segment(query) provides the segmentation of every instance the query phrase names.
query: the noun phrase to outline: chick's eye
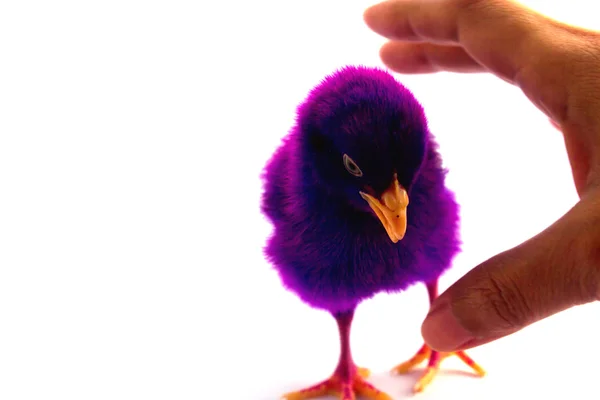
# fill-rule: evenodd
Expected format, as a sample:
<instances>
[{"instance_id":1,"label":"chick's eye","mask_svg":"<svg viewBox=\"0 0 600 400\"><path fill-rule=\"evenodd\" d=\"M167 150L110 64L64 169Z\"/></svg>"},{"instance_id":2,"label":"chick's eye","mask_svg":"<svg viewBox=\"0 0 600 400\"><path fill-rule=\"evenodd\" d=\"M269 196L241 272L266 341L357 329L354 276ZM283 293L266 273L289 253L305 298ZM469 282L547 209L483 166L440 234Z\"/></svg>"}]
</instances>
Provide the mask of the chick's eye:
<instances>
[{"instance_id":1,"label":"chick's eye","mask_svg":"<svg viewBox=\"0 0 600 400\"><path fill-rule=\"evenodd\" d=\"M348 172L353 175L357 177L359 177L363 175L362 171L360 169L356 163L346 154L345 155L344 153L343 158L344 165Z\"/></svg>"}]
</instances>

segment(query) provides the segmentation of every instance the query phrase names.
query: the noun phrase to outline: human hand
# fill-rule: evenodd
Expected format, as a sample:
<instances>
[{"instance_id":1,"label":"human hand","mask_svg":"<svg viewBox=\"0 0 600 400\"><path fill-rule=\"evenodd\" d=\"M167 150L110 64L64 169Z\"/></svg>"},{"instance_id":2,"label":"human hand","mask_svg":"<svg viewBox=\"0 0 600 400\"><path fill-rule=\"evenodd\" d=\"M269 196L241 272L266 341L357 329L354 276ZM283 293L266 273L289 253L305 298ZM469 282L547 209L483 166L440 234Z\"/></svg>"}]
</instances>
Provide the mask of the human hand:
<instances>
[{"instance_id":1,"label":"human hand","mask_svg":"<svg viewBox=\"0 0 600 400\"><path fill-rule=\"evenodd\" d=\"M375 32L391 40L380 49L381 60L392 70L402 73L430 73L438 71L465 72L489 72L518 87L563 133L575 184L580 200L570 211L547 229L519 246L495 256L476 267L455 283L434 302L421 328L426 343L438 351L451 351L474 347L513 333L535 322L573 306L600 300L600 33L573 27L548 18L514 2L503 0L396 0L379 3L364 12L365 23Z\"/></svg>"}]
</instances>

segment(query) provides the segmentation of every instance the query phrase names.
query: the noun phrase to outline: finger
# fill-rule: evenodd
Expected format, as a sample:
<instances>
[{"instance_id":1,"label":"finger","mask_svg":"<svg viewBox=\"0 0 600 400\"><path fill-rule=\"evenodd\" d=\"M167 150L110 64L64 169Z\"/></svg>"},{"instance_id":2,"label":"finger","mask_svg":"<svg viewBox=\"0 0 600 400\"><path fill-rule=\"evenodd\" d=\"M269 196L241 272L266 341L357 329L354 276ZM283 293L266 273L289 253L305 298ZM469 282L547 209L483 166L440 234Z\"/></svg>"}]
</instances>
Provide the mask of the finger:
<instances>
[{"instance_id":1,"label":"finger","mask_svg":"<svg viewBox=\"0 0 600 400\"><path fill-rule=\"evenodd\" d=\"M422 333L428 345L439 351L450 351L463 349L479 345L515 332L535 322L571 307L600 299L600 231L596 228L600 222L600 194L596 192L585 198L560 220L536 237L515 248L490 259L474 269L454 284L434 302L431 310L422 327Z\"/></svg>"},{"instance_id":2,"label":"finger","mask_svg":"<svg viewBox=\"0 0 600 400\"><path fill-rule=\"evenodd\" d=\"M366 9L363 15L366 24L375 32L391 40L414 41L424 41L442 44L457 44L464 45L466 41L475 41L486 42L493 38L495 42L504 41L506 35L511 33L516 27L520 33L528 33L540 25L549 21L546 17L520 4L510 0L387 0ZM503 46L509 48L519 42L519 35L511 34L511 42Z\"/></svg>"},{"instance_id":3,"label":"finger","mask_svg":"<svg viewBox=\"0 0 600 400\"><path fill-rule=\"evenodd\" d=\"M503 0L390 0L376 5L366 10L364 16L366 24L375 32L390 39L400 41L425 41L438 44L461 45L471 57L494 73L511 82L515 81L515 76L527 64L528 60L540 53L540 47L544 37L539 32L556 28L545 17L514 2Z\"/></svg>"},{"instance_id":4,"label":"finger","mask_svg":"<svg viewBox=\"0 0 600 400\"><path fill-rule=\"evenodd\" d=\"M401 73L429 73L441 71L457 72L462 73L485 72L485 69L464 51L461 47L455 46L448 46L425 43L415 43L389 42L383 46L380 52L380 56L385 65L395 71Z\"/></svg>"}]
</instances>

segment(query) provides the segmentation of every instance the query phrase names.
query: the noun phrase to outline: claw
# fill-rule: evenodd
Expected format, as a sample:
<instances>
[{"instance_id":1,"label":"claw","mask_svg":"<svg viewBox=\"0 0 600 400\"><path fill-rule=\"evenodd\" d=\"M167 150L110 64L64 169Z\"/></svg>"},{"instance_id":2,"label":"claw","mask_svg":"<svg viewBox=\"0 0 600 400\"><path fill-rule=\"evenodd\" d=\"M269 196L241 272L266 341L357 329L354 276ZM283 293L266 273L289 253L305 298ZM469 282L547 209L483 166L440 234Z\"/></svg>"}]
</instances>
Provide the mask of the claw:
<instances>
[{"instance_id":1,"label":"claw","mask_svg":"<svg viewBox=\"0 0 600 400\"><path fill-rule=\"evenodd\" d=\"M430 356L431 352L430 348L424 344L411 359L398 365L392 370L392 374L396 375L403 374L408 372L420 364Z\"/></svg>"},{"instance_id":2,"label":"claw","mask_svg":"<svg viewBox=\"0 0 600 400\"><path fill-rule=\"evenodd\" d=\"M412 358L407 361L396 366L392 371L393 374L404 374L413 369L427 359L429 359L429 364L424 373L414 386L413 391L416 393L421 392L430 384L437 374L442 360L451 356L456 355L466 364L473 369L478 376L485 376L485 371L463 351L447 353L440 353L436 351L432 351L427 345L423 345Z\"/></svg>"},{"instance_id":3,"label":"claw","mask_svg":"<svg viewBox=\"0 0 600 400\"><path fill-rule=\"evenodd\" d=\"M343 379L335 374L330 379L302 390L285 394L281 400L307 400L330 395L336 395L342 400L355 400L358 394L366 399L375 400L393 400L390 396L376 388L364 379L371 373L367 368L357 368L356 373L353 378Z\"/></svg>"},{"instance_id":4,"label":"claw","mask_svg":"<svg viewBox=\"0 0 600 400\"><path fill-rule=\"evenodd\" d=\"M425 388L427 386L431 383L433 379L436 375L439 369L440 368L436 366L434 367L427 367L425 372L418 381L413 388L414 393L422 392Z\"/></svg>"},{"instance_id":5,"label":"claw","mask_svg":"<svg viewBox=\"0 0 600 400\"><path fill-rule=\"evenodd\" d=\"M379 390L369 383L363 380L359 380L354 382L354 389L356 393L360 396L364 397L365 399L378 400L393 400L389 395Z\"/></svg>"},{"instance_id":6,"label":"claw","mask_svg":"<svg viewBox=\"0 0 600 400\"><path fill-rule=\"evenodd\" d=\"M455 353L452 353L457 356L466 364L470 367L481 377L485 376L486 374L485 370L480 366L471 358L463 351L459 351Z\"/></svg>"},{"instance_id":7,"label":"claw","mask_svg":"<svg viewBox=\"0 0 600 400\"><path fill-rule=\"evenodd\" d=\"M304 389L297 391L288 393L282 396L281 400L306 400L325 396L329 394L331 390L330 386L329 381L325 381L320 383Z\"/></svg>"}]
</instances>

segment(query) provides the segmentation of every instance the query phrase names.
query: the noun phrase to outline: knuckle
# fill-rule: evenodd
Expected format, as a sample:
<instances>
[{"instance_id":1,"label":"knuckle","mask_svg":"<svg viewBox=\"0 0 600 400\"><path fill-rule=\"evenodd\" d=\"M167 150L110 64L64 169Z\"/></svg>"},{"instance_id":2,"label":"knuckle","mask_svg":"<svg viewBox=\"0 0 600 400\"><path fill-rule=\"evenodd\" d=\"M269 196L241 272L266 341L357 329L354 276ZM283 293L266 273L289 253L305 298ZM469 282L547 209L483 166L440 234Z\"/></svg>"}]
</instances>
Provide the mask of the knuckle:
<instances>
[{"instance_id":1,"label":"knuckle","mask_svg":"<svg viewBox=\"0 0 600 400\"><path fill-rule=\"evenodd\" d=\"M480 18L487 19L499 13L514 13L515 10L515 3L508 3L504 0L454 0L458 11L464 13L470 13L474 14ZM516 5L518 7L517 11L522 11L522 6Z\"/></svg>"},{"instance_id":2,"label":"knuckle","mask_svg":"<svg viewBox=\"0 0 600 400\"><path fill-rule=\"evenodd\" d=\"M468 297L471 298L466 302L476 307L471 310L472 316L469 321L465 321L475 333L483 333L478 331L485 329L487 334L502 333L517 330L527 325L533 320L534 314L516 280L501 272L502 266L498 265L493 271L483 271L479 278L474 285L470 285ZM486 320L485 325L481 324L480 320Z\"/></svg>"},{"instance_id":3,"label":"knuckle","mask_svg":"<svg viewBox=\"0 0 600 400\"><path fill-rule=\"evenodd\" d=\"M532 313L524 296L517 283L509 277L504 275L490 273L488 276L489 288L486 294L489 306L494 313L506 324L505 328L512 328L521 327L527 324L531 319Z\"/></svg>"},{"instance_id":4,"label":"knuckle","mask_svg":"<svg viewBox=\"0 0 600 400\"><path fill-rule=\"evenodd\" d=\"M461 27L467 26L466 21L479 20L488 18L490 0L453 0L452 4L449 2L451 13L456 19L456 23L452 25L452 33L447 37L452 37L456 41L460 43L463 41L463 33Z\"/></svg>"},{"instance_id":5,"label":"knuckle","mask_svg":"<svg viewBox=\"0 0 600 400\"><path fill-rule=\"evenodd\" d=\"M455 0L455 3L457 7L461 10L468 10L485 4L491 2L488 0Z\"/></svg>"}]
</instances>

